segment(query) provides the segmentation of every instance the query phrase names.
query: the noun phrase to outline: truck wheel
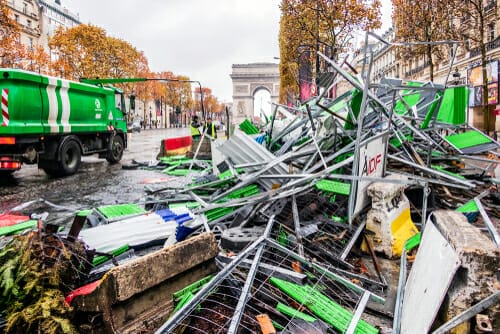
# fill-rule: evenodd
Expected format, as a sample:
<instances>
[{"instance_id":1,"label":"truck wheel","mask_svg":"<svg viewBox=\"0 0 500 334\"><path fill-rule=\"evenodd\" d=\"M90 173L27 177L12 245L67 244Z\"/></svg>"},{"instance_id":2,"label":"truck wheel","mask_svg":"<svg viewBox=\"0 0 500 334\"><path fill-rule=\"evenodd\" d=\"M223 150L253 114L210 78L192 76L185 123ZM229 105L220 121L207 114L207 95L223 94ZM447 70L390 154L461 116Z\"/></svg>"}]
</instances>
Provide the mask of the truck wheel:
<instances>
[{"instance_id":1,"label":"truck wheel","mask_svg":"<svg viewBox=\"0 0 500 334\"><path fill-rule=\"evenodd\" d=\"M71 175L76 173L79 168L81 161L81 151L79 146L77 142L73 140L68 140L63 143L60 152L60 161L50 161L43 168L46 173L52 176L66 176Z\"/></svg>"},{"instance_id":2,"label":"truck wheel","mask_svg":"<svg viewBox=\"0 0 500 334\"><path fill-rule=\"evenodd\" d=\"M118 135L115 135L112 140L111 148L108 152L106 159L109 163L116 163L120 161L123 155L124 147L124 142L122 137Z\"/></svg>"}]
</instances>

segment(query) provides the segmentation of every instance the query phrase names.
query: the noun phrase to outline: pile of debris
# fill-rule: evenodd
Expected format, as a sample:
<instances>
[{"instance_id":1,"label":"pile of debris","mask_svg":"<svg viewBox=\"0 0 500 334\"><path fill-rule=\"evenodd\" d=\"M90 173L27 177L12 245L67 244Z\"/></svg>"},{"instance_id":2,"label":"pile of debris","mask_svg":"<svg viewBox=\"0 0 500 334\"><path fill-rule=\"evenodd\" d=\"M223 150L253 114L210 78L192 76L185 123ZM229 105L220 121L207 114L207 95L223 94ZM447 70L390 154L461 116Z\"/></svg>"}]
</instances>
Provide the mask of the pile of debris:
<instances>
[{"instance_id":1,"label":"pile of debris","mask_svg":"<svg viewBox=\"0 0 500 334\"><path fill-rule=\"evenodd\" d=\"M277 105L265 131L260 131L247 121L227 140L211 140L211 161L197 159L200 149L193 150L192 158L178 157L161 158L156 168L175 178L171 182L146 185L144 203L100 207L79 213L74 225L90 227L68 234L79 237L89 248L91 268L78 283L84 286L68 294L66 301L75 309L74 326L82 332L94 332L100 328L103 332L212 333L260 332L265 333L444 333L454 327L457 333L469 332L472 326L483 332L498 330L498 278L500 237L496 225L500 215L496 173L499 162L498 142L466 124L467 87L388 79L375 83L369 82L371 65L361 79L324 56L334 68L332 86L340 76L352 84L352 89L338 98L315 97L296 109Z\"/></svg>"}]
</instances>

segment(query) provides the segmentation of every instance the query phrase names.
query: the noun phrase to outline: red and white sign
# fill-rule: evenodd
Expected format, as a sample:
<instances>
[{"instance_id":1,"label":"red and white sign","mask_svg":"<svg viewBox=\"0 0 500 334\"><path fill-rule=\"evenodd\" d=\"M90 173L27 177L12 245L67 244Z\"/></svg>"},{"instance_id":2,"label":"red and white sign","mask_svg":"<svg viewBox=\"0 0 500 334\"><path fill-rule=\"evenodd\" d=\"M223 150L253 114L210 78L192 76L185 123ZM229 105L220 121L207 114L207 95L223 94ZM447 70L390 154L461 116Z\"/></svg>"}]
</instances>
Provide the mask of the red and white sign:
<instances>
[{"instance_id":1,"label":"red and white sign","mask_svg":"<svg viewBox=\"0 0 500 334\"><path fill-rule=\"evenodd\" d=\"M9 122L8 103L8 89L3 89L2 92L1 102L2 120L2 126L8 126Z\"/></svg>"},{"instance_id":2,"label":"red and white sign","mask_svg":"<svg viewBox=\"0 0 500 334\"><path fill-rule=\"evenodd\" d=\"M312 83L310 87L310 90L311 96L316 96L317 92L317 88L316 84Z\"/></svg>"},{"instance_id":3,"label":"red and white sign","mask_svg":"<svg viewBox=\"0 0 500 334\"><path fill-rule=\"evenodd\" d=\"M382 135L371 139L360 146L359 153L358 177L382 177L384 172L385 150L388 135ZM367 194L367 188L373 182L360 180L357 184L355 205L352 217L356 216L365 206L369 205L369 198Z\"/></svg>"}]
</instances>

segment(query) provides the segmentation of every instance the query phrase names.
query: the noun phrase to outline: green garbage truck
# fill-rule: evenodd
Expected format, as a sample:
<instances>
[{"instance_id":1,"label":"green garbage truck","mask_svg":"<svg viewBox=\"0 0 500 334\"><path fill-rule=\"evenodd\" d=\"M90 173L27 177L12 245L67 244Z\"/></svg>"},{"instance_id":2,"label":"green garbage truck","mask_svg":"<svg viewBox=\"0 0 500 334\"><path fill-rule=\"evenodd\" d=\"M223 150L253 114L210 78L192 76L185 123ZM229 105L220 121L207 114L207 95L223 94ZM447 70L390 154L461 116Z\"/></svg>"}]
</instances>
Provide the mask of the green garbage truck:
<instances>
[{"instance_id":1,"label":"green garbage truck","mask_svg":"<svg viewBox=\"0 0 500 334\"><path fill-rule=\"evenodd\" d=\"M81 163L81 157L96 154L113 164L120 161L127 144L126 106L123 93L119 88L81 82L75 82L18 69L0 68L1 117L0 122L0 174L11 173L21 168L22 164L36 164L48 174L52 176L66 176L76 173Z\"/></svg>"}]
</instances>

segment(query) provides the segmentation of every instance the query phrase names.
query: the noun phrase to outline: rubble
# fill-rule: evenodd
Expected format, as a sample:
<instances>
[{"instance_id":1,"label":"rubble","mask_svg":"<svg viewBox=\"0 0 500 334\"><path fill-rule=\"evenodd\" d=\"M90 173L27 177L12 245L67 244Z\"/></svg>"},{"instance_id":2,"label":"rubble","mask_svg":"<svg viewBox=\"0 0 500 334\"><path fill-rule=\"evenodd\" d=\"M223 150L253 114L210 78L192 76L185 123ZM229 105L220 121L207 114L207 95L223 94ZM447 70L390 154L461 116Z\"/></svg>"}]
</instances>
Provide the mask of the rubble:
<instances>
[{"instance_id":1,"label":"rubble","mask_svg":"<svg viewBox=\"0 0 500 334\"><path fill-rule=\"evenodd\" d=\"M335 99L318 96L295 108L276 105L269 128L262 132L246 120L227 141L203 136L201 141L193 141L189 156L163 157L156 164L136 163L136 168L150 168L175 177L164 182L147 182L143 202L109 207L98 207L85 212L85 227L79 234L94 257L88 280L100 279L87 294L75 296L71 302L79 316L80 331L91 332L100 326L111 332L141 330L159 333L313 332L372 333L425 333L442 326L487 326L496 314L493 306L498 299L498 202L497 178L492 172L499 165L497 141L464 124L466 88L391 79L370 83L370 65L360 78L320 54L334 69L333 76L341 76L353 86L351 90ZM287 116L279 128L274 128L277 112ZM211 162L199 157L209 152ZM473 318L482 311L487 318Z\"/></svg>"}]
</instances>

